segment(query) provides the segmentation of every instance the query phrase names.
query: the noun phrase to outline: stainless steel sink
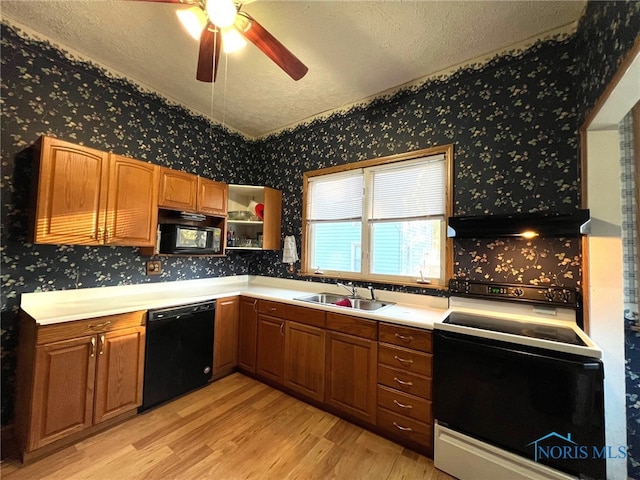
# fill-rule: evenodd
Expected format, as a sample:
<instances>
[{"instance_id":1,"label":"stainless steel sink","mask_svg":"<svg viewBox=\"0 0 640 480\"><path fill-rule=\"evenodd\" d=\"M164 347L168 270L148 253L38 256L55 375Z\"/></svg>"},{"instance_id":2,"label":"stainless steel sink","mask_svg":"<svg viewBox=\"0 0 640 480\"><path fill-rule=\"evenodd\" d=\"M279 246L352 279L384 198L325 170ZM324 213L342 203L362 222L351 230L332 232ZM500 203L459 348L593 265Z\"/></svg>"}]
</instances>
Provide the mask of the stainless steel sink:
<instances>
[{"instance_id":1,"label":"stainless steel sink","mask_svg":"<svg viewBox=\"0 0 640 480\"><path fill-rule=\"evenodd\" d=\"M385 302L377 301L361 298L353 298L342 295L330 293L320 293L296 298L294 299L296 300L319 304L340 306L346 308L350 308L358 310L373 311L395 304L392 302ZM351 306L343 305L336 305L336 303L345 301L345 298L349 300Z\"/></svg>"},{"instance_id":2,"label":"stainless steel sink","mask_svg":"<svg viewBox=\"0 0 640 480\"><path fill-rule=\"evenodd\" d=\"M328 304L334 304L337 302L344 300L347 296L337 294L327 293L321 293L317 294L301 297L297 298L294 300L304 301L313 303Z\"/></svg>"}]
</instances>

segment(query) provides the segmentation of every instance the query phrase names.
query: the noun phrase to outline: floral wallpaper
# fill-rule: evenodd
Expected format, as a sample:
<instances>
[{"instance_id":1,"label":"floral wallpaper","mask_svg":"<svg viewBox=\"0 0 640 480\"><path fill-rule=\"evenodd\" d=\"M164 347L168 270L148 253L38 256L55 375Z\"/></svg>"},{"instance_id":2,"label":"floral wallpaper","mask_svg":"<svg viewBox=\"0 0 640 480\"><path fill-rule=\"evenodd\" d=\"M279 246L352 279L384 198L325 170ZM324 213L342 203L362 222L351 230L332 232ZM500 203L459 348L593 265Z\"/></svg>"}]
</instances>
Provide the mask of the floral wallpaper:
<instances>
[{"instance_id":1,"label":"floral wallpaper","mask_svg":"<svg viewBox=\"0 0 640 480\"><path fill-rule=\"evenodd\" d=\"M1 90L2 134L0 139L2 203L1 257L2 279L2 384L2 425L12 419L15 363L16 317L21 293L49 289L65 289L186 279L247 273L292 278L281 263L281 252L268 252L222 258L175 258L164 261L162 277L144 276L144 258L133 248L31 245L25 239L30 176L29 146L43 133L230 183L264 184L283 190L283 235L295 235L300 246L301 226L302 176L304 171L450 143L454 144L454 210L457 215L524 212L544 209L565 210L580 207L580 179L577 129L637 34L638 2L591 2L575 36L543 39L528 49L498 56L485 63L467 65L451 74L432 78L422 84L258 140L248 140L122 78L115 77L85 60L76 58L46 42L31 39L10 25L1 24ZM581 245L575 239L538 239L527 241L508 239L455 240L455 274L510 283L555 283L579 286ZM386 286L382 288L432 294L428 290Z\"/></svg>"},{"instance_id":2,"label":"floral wallpaper","mask_svg":"<svg viewBox=\"0 0 640 480\"><path fill-rule=\"evenodd\" d=\"M577 115L574 89L577 71L573 56L572 39L553 39L536 44L526 51L497 57L484 65L470 65L447 77L436 77L419 86L323 120L316 120L259 142L259 155L273 166L258 179L283 190L283 234L301 235L302 176L305 171L434 146L454 143L454 211L456 215L524 212L548 209L569 210L580 207L580 191L577 152ZM573 240L533 240L522 246L518 241L505 238L496 243L489 240L455 241L454 274L514 283L547 283L551 281L573 287L578 286L580 278L580 242Z\"/></svg>"}]
</instances>

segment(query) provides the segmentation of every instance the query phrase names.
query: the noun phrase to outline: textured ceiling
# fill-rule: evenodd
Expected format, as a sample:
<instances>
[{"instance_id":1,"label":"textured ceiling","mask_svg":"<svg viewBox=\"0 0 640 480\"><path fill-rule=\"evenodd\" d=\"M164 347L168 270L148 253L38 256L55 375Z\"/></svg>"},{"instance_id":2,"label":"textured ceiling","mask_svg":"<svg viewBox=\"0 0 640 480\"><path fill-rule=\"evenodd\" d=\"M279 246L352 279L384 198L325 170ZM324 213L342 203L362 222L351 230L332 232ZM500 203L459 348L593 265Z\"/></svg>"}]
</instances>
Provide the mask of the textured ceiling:
<instances>
[{"instance_id":1,"label":"textured ceiling","mask_svg":"<svg viewBox=\"0 0 640 480\"><path fill-rule=\"evenodd\" d=\"M213 85L195 80L198 45L181 27L175 13L179 5L125 0L15 1L1 0L0 7L3 17L41 38L49 39L62 48L107 68L250 137L258 137L357 102L466 62L545 35L556 29L572 30L585 7L584 1L307 1L255 1L242 7L309 67L309 73L296 83L252 44L237 53L222 57L217 81Z\"/></svg>"}]
</instances>

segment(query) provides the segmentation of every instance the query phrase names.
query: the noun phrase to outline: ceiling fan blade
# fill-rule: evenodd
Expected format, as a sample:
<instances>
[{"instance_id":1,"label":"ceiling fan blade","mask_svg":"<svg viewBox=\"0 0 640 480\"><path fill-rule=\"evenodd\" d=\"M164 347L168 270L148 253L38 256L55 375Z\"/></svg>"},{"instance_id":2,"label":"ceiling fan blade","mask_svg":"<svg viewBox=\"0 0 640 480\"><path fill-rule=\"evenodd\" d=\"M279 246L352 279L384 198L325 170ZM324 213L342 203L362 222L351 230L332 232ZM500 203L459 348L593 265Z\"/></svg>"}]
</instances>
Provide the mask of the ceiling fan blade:
<instances>
[{"instance_id":1,"label":"ceiling fan blade","mask_svg":"<svg viewBox=\"0 0 640 480\"><path fill-rule=\"evenodd\" d=\"M282 44L253 18L245 12L238 12L236 18L235 27L244 37L255 45L268 57L288 74L292 78L296 81L300 79L307 73L308 68Z\"/></svg>"},{"instance_id":2,"label":"ceiling fan blade","mask_svg":"<svg viewBox=\"0 0 640 480\"><path fill-rule=\"evenodd\" d=\"M215 82L218 66L222 39L219 29L210 24L201 32L196 79L205 82Z\"/></svg>"}]
</instances>

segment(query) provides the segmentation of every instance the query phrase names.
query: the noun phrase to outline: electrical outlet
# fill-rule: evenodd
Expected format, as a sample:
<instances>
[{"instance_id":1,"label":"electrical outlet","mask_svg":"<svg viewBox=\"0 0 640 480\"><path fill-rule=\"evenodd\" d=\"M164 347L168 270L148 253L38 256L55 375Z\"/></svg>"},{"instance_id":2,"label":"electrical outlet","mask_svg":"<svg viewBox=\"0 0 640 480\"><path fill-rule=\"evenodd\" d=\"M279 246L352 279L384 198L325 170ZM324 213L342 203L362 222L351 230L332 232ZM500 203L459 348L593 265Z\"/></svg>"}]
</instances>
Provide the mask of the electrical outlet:
<instances>
[{"instance_id":1,"label":"electrical outlet","mask_svg":"<svg viewBox=\"0 0 640 480\"><path fill-rule=\"evenodd\" d=\"M146 262L146 274L149 275L160 275L162 270L161 265L161 261L159 260L151 260Z\"/></svg>"}]
</instances>

